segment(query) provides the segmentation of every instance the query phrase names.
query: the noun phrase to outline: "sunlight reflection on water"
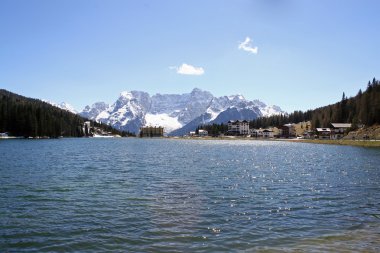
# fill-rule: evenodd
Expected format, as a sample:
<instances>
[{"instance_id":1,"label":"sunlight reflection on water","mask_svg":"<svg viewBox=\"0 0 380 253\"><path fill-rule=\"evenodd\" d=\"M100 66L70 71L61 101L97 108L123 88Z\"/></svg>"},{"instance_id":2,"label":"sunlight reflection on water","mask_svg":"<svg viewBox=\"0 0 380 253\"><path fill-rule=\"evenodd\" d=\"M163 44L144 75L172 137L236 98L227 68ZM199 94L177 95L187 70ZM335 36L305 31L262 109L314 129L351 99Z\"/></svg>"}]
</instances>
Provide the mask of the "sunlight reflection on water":
<instances>
[{"instance_id":1,"label":"sunlight reflection on water","mask_svg":"<svg viewBox=\"0 0 380 253\"><path fill-rule=\"evenodd\" d=\"M280 142L257 141L134 139L63 139L59 140L22 140L4 141L0 143L0 151L3 156L0 165L0 248L10 251L89 251L93 252L148 251L160 252L181 251L219 252L224 251L333 251L337 248L349 251L377 251L379 247L380 187L380 151L375 149Z\"/></svg>"}]
</instances>

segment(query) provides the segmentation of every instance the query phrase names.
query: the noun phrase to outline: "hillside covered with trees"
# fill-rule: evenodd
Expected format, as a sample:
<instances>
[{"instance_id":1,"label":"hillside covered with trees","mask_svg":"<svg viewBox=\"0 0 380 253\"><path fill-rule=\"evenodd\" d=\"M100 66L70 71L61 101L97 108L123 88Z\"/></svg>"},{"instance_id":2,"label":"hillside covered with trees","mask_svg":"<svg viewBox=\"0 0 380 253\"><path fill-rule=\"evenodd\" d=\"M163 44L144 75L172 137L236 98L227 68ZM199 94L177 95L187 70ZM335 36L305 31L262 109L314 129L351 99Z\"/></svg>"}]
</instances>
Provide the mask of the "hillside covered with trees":
<instances>
[{"instance_id":1,"label":"hillside covered with trees","mask_svg":"<svg viewBox=\"0 0 380 253\"><path fill-rule=\"evenodd\" d=\"M13 136L35 137L40 136L57 137L61 136L68 137L80 137L85 135L83 128L83 123L88 120L65 110L58 108L40 100L24 97L13 93L3 89L0 89L0 132L7 132ZM94 122L91 122L93 126L103 129L105 131L115 134L125 135L127 133L122 133L109 126Z\"/></svg>"},{"instance_id":2,"label":"hillside covered with trees","mask_svg":"<svg viewBox=\"0 0 380 253\"><path fill-rule=\"evenodd\" d=\"M265 128L271 126L281 126L288 123L296 123L311 120L313 128L322 127L329 127L330 123L353 123L353 127L360 125L371 126L376 124L380 124L380 81L374 78L373 80L368 82L367 88L363 93L360 89L356 96L349 98L346 97L344 93L340 102L304 112L302 111L295 111L289 114L274 115L269 117L260 117L250 122L250 128ZM203 129L208 130L210 135L215 135L221 132L225 132L226 125L213 124L213 125L200 126L196 129Z\"/></svg>"}]
</instances>

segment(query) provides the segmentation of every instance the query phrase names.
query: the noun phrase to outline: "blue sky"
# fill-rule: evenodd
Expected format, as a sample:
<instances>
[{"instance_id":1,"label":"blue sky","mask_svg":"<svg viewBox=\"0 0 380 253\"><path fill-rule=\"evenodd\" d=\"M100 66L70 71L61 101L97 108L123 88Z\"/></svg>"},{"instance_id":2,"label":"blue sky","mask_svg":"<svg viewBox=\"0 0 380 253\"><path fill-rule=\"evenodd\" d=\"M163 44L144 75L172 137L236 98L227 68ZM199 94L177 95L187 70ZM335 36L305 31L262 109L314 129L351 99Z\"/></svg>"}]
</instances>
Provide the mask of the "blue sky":
<instances>
[{"instance_id":1,"label":"blue sky","mask_svg":"<svg viewBox=\"0 0 380 253\"><path fill-rule=\"evenodd\" d=\"M374 77L380 78L380 1L359 0L355 1L345 0L270 0L244 1L240 0L174 1L140 1L38 0L0 0L0 87L25 96L48 99L57 102L68 102L78 109L97 101L114 102L122 90L144 90L152 95L156 93L186 93L197 87L211 92L215 95L243 94L247 99L259 99L269 104L277 104L287 111L311 109L339 101L344 91L349 96L355 95L360 88L365 89L368 81Z\"/></svg>"}]
</instances>

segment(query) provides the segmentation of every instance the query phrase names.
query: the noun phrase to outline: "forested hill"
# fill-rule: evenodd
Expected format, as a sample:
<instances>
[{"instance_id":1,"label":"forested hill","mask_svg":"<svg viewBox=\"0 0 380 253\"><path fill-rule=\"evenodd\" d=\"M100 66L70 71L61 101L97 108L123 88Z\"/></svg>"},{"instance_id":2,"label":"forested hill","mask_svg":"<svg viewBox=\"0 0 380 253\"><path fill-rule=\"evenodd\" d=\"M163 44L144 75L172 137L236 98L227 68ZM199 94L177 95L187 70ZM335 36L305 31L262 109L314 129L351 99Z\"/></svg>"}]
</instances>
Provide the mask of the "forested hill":
<instances>
[{"instance_id":1,"label":"forested hill","mask_svg":"<svg viewBox=\"0 0 380 253\"><path fill-rule=\"evenodd\" d=\"M58 108L40 100L24 97L13 93L3 89L0 89L0 132L8 132L9 135L16 136L33 137L40 136L57 137L61 136L70 137L80 137L84 135L82 126L86 119L67 111ZM103 126L99 124L94 124L107 131L117 132L117 131L108 126Z\"/></svg>"},{"instance_id":2,"label":"forested hill","mask_svg":"<svg viewBox=\"0 0 380 253\"><path fill-rule=\"evenodd\" d=\"M340 102L304 112L300 111L296 111L288 115L280 115L264 118L259 118L252 122L251 121L251 126L255 128L273 126L280 126L287 123L294 123L311 120L313 128L322 127L329 127L329 124L333 122L338 123L351 123L355 126L359 124L363 124L367 126L371 126L375 124L380 124L380 81L374 78L372 81L368 82L367 88L363 93L360 89L356 96L349 98L346 97L344 93Z\"/></svg>"},{"instance_id":3,"label":"forested hill","mask_svg":"<svg viewBox=\"0 0 380 253\"><path fill-rule=\"evenodd\" d=\"M331 123L353 123L353 127L360 125L371 126L376 124L380 124L380 81L374 78L373 80L368 82L367 88L363 93L360 89L356 96L349 98L346 97L344 93L340 102L304 112L302 111L294 111L293 113L287 114L274 115L269 117L264 117L258 118L250 122L250 127L254 128L279 127L288 123L296 123L311 120L313 128L322 127L329 127ZM214 124L212 125L202 125L197 128L198 129L202 128L208 130L209 134L216 134L227 131L227 125L223 124Z\"/></svg>"}]
</instances>

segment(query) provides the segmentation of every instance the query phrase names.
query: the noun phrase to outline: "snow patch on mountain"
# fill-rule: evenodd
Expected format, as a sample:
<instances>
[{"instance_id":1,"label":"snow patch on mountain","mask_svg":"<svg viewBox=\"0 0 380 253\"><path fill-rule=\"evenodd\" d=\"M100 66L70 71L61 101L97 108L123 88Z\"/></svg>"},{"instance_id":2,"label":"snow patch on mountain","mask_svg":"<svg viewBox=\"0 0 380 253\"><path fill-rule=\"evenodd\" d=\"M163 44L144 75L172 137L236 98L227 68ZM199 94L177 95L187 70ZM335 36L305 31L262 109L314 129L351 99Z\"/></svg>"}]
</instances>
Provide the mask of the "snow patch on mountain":
<instances>
[{"instance_id":1,"label":"snow patch on mountain","mask_svg":"<svg viewBox=\"0 0 380 253\"><path fill-rule=\"evenodd\" d=\"M64 102L62 102L58 104L54 102L47 100L42 99L42 101L47 103L58 108L68 111L75 114L78 114L78 110L77 112L74 107L68 103Z\"/></svg>"},{"instance_id":2,"label":"snow patch on mountain","mask_svg":"<svg viewBox=\"0 0 380 253\"><path fill-rule=\"evenodd\" d=\"M69 111L76 114L79 112L76 110L75 109L71 104L65 102L61 102L58 106L59 107L62 109Z\"/></svg>"},{"instance_id":3,"label":"snow patch on mountain","mask_svg":"<svg viewBox=\"0 0 380 253\"><path fill-rule=\"evenodd\" d=\"M98 121L100 120L96 119L102 114L102 117L105 118L109 116L104 115L104 112L108 109L109 105L103 102L97 102L90 106L86 106L80 114L84 117L87 118L91 119L95 119Z\"/></svg>"},{"instance_id":4,"label":"snow patch on mountain","mask_svg":"<svg viewBox=\"0 0 380 253\"><path fill-rule=\"evenodd\" d=\"M183 134L183 131L194 128L197 124L218 123L225 122L232 119L245 119L249 120L264 116L269 116L275 114L284 113L279 106L268 106L264 103L258 100L249 101L245 99L243 95L235 95L218 97L214 97L210 92L195 88L190 93L180 94L158 94L151 96L147 93L142 91L125 91L121 92L119 98L110 106L99 101L91 106L86 106L80 115L84 116L97 121L109 124L118 129L138 133L141 126L163 126L166 133L174 132Z\"/></svg>"},{"instance_id":5,"label":"snow patch on mountain","mask_svg":"<svg viewBox=\"0 0 380 253\"><path fill-rule=\"evenodd\" d=\"M168 133L172 132L176 129L181 128L183 125L178 121L178 117L172 117L169 115L165 113L159 114L155 114L147 113L145 116L145 125L148 126L159 126L164 127L164 131Z\"/></svg>"},{"instance_id":6,"label":"snow patch on mountain","mask_svg":"<svg viewBox=\"0 0 380 253\"><path fill-rule=\"evenodd\" d=\"M96 116L93 118L98 122L103 122L107 120L110 116L110 114L107 110L101 112Z\"/></svg>"},{"instance_id":7,"label":"snow patch on mountain","mask_svg":"<svg viewBox=\"0 0 380 253\"><path fill-rule=\"evenodd\" d=\"M220 113L220 109L219 111L217 111L214 109L209 107L208 109L207 107L206 114L207 112L210 116L210 117L209 121L211 121L215 119Z\"/></svg>"},{"instance_id":8,"label":"snow patch on mountain","mask_svg":"<svg viewBox=\"0 0 380 253\"><path fill-rule=\"evenodd\" d=\"M278 113L283 111L281 109L279 106L271 105L272 106L268 106L262 107L261 112L262 112L262 116L267 117L273 115L280 114Z\"/></svg>"}]
</instances>

